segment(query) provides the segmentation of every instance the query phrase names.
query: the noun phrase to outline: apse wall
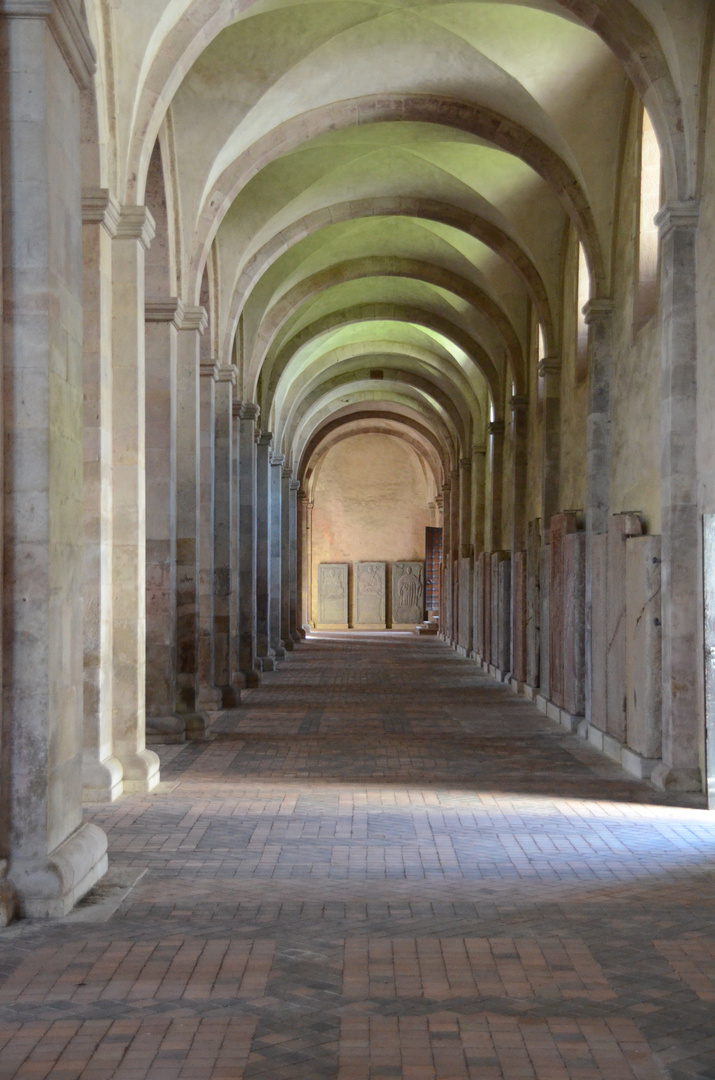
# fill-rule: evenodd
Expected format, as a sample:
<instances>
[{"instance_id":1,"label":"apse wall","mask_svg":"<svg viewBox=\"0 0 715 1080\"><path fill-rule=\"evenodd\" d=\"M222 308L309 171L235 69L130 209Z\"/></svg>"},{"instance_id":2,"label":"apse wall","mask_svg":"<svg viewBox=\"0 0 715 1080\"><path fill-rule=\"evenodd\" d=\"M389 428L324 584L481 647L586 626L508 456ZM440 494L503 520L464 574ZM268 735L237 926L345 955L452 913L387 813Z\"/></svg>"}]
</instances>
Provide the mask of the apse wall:
<instances>
[{"instance_id":1,"label":"apse wall","mask_svg":"<svg viewBox=\"0 0 715 1080\"><path fill-rule=\"evenodd\" d=\"M323 562L423 560L425 553L425 528L431 524L428 487L422 465L416 453L397 437L376 433L353 435L332 447L321 462L313 491L312 550L313 609L310 622L317 620L317 567Z\"/></svg>"}]
</instances>

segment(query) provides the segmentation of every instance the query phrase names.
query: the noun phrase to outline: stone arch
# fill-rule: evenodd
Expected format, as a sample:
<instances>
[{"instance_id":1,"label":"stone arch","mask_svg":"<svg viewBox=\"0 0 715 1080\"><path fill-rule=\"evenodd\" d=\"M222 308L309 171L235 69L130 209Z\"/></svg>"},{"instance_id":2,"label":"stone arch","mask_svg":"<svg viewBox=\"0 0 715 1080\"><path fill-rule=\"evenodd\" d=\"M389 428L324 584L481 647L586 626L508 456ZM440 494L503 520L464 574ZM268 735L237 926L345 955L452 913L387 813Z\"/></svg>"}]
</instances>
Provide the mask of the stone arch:
<instances>
[{"instance_id":1,"label":"stone arch","mask_svg":"<svg viewBox=\"0 0 715 1080\"><path fill-rule=\"evenodd\" d=\"M484 349L465 331L449 320L406 305L385 305L373 304L351 308L317 321L288 342L277 355L271 367L269 380L264 392L272 396L281 374L301 348L332 329L352 323L373 321L410 322L432 329L451 340L465 352L485 379L494 404L495 414L501 415L502 407L501 379L496 368ZM250 398L255 398L259 372L248 371L246 381Z\"/></svg>"},{"instance_id":2,"label":"stone arch","mask_svg":"<svg viewBox=\"0 0 715 1080\"><path fill-rule=\"evenodd\" d=\"M142 198L149 153L171 101L183 79L202 52L221 31L242 17L259 0L234 0L229 5L222 0L196 0L188 9L178 0L172 0L149 42L139 77L128 137L126 174L123 184L126 202L137 202ZM557 4L598 36L618 59L651 112L666 167L666 190L670 199L686 199L693 194L688 158L686 128L680 96L661 44L653 27L629 0L556 0ZM528 5L540 8L536 2Z\"/></svg>"},{"instance_id":3,"label":"stone arch","mask_svg":"<svg viewBox=\"0 0 715 1080\"><path fill-rule=\"evenodd\" d=\"M494 327L502 340L515 385L522 389L526 384L522 347L513 325L504 310L483 290L464 278L444 268L412 259L383 258L379 257L357 259L330 267L297 284L269 310L262 321L249 365L250 369L261 368L277 335L305 301L336 285L366 277L401 277L431 284L449 291L481 312Z\"/></svg>"},{"instance_id":4,"label":"stone arch","mask_svg":"<svg viewBox=\"0 0 715 1080\"><path fill-rule=\"evenodd\" d=\"M434 124L467 132L522 160L553 189L575 226L585 250L596 297L606 295L608 287L600 242L590 206L579 178L559 154L525 127L485 107L436 95L411 95L383 94L332 103L298 115L259 138L227 167L205 195L197 223L189 266L189 290L194 289L211 244L226 213L239 191L268 164L311 139L327 132L367 124L399 121Z\"/></svg>"},{"instance_id":5,"label":"stone arch","mask_svg":"<svg viewBox=\"0 0 715 1080\"><path fill-rule=\"evenodd\" d=\"M435 200L398 197L386 197L350 201L317 210L282 230L253 255L240 272L233 289L222 352L224 356L230 355L238 321L246 301L260 278L279 258L295 244L326 226L326 215L330 225L363 217L394 216L421 218L453 227L479 240L501 257L523 284L539 315L549 356L557 352L557 344L551 307L543 280L531 258L505 230L484 216Z\"/></svg>"}]
</instances>

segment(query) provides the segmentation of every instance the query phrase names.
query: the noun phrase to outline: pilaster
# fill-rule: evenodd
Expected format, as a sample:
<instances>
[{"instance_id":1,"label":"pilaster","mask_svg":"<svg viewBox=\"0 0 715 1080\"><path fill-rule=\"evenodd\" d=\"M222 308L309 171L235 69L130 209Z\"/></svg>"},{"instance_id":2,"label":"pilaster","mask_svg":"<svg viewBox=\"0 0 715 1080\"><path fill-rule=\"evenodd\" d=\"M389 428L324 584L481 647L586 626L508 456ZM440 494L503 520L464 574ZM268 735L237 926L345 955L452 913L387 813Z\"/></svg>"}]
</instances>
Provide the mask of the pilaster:
<instances>
[{"instance_id":1,"label":"pilaster","mask_svg":"<svg viewBox=\"0 0 715 1080\"><path fill-rule=\"evenodd\" d=\"M256 645L257 639L257 598L256 589L257 567L257 520L256 515L257 493L256 438L256 422L261 411L256 403L242 402L239 407L240 442L239 447L238 592L238 646L239 666L248 687L257 685L260 679Z\"/></svg>"},{"instance_id":2,"label":"pilaster","mask_svg":"<svg viewBox=\"0 0 715 1080\"><path fill-rule=\"evenodd\" d=\"M503 460L505 425L504 420L495 420L489 423L491 490L490 535L486 550L495 551L502 549L502 510L503 488Z\"/></svg>"},{"instance_id":3,"label":"pilaster","mask_svg":"<svg viewBox=\"0 0 715 1080\"><path fill-rule=\"evenodd\" d=\"M236 481L236 463L234 430L234 402L233 397L237 376L236 368L232 365L217 370L215 390L214 527L214 685L221 690L223 708L234 708L240 703L240 687L246 683L242 676L237 682L232 659L236 646L235 621L231 614L236 605L236 591L234 583L234 559L233 550L235 523Z\"/></svg>"},{"instance_id":4,"label":"pilaster","mask_svg":"<svg viewBox=\"0 0 715 1080\"><path fill-rule=\"evenodd\" d=\"M22 913L35 917L65 914L107 869L106 837L98 827L82 823L83 687L83 463L82 236L79 160L79 85L91 75L92 59L85 32L75 11L65 13L74 24L65 36L59 7L3 4L0 61L3 84L3 108L0 120L0 162L2 197L3 429L4 476L2 494L4 515L2 603L3 720L0 744L0 922L6 922L15 907L14 886ZM80 44L85 50L85 63L75 55Z\"/></svg>"},{"instance_id":5,"label":"pilaster","mask_svg":"<svg viewBox=\"0 0 715 1080\"><path fill-rule=\"evenodd\" d=\"M273 670L275 666L275 653L271 643L271 578L272 562L271 539L271 501L272 493L270 460L273 442L272 432L259 432L256 442L256 464L257 478L256 501L256 623L257 633L256 648L258 660L263 671Z\"/></svg>"},{"instance_id":6,"label":"pilaster","mask_svg":"<svg viewBox=\"0 0 715 1080\"><path fill-rule=\"evenodd\" d=\"M292 470L284 465L281 470L281 520L280 531L281 553L281 590L280 613L280 634L286 651L293 651L295 644L291 631L290 599L291 585L290 528L291 498L290 485L292 481Z\"/></svg>"},{"instance_id":7,"label":"pilaster","mask_svg":"<svg viewBox=\"0 0 715 1080\"><path fill-rule=\"evenodd\" d=\"M145 304L146 482L146 705L148 731L164 734L172 728L183 736L183 727L173 715L176 697L176 486L177 366L178 328L181 324L184 309L179 297L146 297Z\"/></svg>"},{"instance_id":8,"label":"pilaster","mask_svg":"<svg viewBox=\"0 0 715 1080\"><path fill-rule=\"evenodd\" d=\"M112 801L122 794L122 765L113 753L112 721L113 657L112 514L112 242L120 216L120 207L108 189L82 190L83 437L83 496L84 538L82 575L84 590L83 616L84 646L82 792L83 802Z\"/></svg>"},{"instance_id":9,"label":"pilaster","mask_svg":"<svg viewBox=\"0 0 715 1080\"><path fill-rule=\"evenodd\" d=\"M559 358L553 356L542 359L538 365L538 375L542 382L542 493L541 518L547 529L551 518L559 510L560 470L560 433L561 429L560 406L561 362Z\"/></svg>"},{"instance_id":10,"label":"pilaster","mask_svg":"<svg viewBox=\"0 0 715 1080\"><path fill-rule=\"evenodd\" d=\"M199 363L199 456L198 467L199 483L198 506L198 560L199 564L198 593L198 649L196 710L200 713L219 710L222 704L222 692L214 682L215 658L214 586L215 495L215 391L219 368L214 359Z\"/></svg>"},{"instance_id":11,"label":"pilaster","mask_svg":"<svg viewBox=\"0 0 715 1080\"><path fill-rule=\"evenodd\" d=\"M661 310L662 332L661 397L662 628L663 738L663 762L652 774L653 782L671 790L701 790L704 753L704 703L702 565L697 484L697 428L696 243L700 204L694 201L667 203L656 218L661 240Z\"/></svg>"},{"instance_id":12,"label":"pilaster","mask_svg":"<svg viewBox=\"0 0 715 1080\"><path fill-rule=\"evenodd\" d=\"M299 535L298 514L298 501L300 489L300 481L291 479L289 483L289 623L289 634L296 645L302 640L300 631L299 608L300 597L299 586L299 550L298 539Z\"/></svg>"}]
</instances>

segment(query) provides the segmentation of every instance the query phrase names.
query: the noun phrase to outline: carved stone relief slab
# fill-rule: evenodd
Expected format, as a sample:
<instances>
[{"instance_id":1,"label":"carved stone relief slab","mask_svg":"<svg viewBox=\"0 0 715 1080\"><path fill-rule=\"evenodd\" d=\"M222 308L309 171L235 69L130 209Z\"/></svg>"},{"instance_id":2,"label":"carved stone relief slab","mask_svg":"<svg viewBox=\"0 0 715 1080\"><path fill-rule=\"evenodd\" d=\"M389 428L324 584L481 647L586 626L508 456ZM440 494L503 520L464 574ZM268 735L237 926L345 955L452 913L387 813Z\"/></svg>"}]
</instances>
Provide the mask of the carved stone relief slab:
<instances>
[{"instance_id":1,"label":"carved stone relief slab","mask_svg":"<svg viewBox=\"0 0 715 1080\"><path fill-rule=\"evenodd\" d=\"M318 566L318 627L339 627L348 629L348 564L339 564L323 563Z\"/></svg>"},{"instance_id":2,"label":"carved stone relief slab","mask_svg":"<svg viewBox=\"0 0 715 1080\"><path fill-rule=\"evenodd\" d=\"M420 562L405 561L394 563L392 567L392 626L407 625L413 627L424 619L424 564Z\"/></svg>"},{"instance_id":3,"label":"carved stone relief slab","mask_svg":"<svg viewBox=\"0 0 715 1080\"><path fill-rule=\"evenodd\" d=\"M382 562L357 562L355 566L355 588L354 623L355 627L385 628L385 572L386 564Z\"/></svg>"}]
</instances>

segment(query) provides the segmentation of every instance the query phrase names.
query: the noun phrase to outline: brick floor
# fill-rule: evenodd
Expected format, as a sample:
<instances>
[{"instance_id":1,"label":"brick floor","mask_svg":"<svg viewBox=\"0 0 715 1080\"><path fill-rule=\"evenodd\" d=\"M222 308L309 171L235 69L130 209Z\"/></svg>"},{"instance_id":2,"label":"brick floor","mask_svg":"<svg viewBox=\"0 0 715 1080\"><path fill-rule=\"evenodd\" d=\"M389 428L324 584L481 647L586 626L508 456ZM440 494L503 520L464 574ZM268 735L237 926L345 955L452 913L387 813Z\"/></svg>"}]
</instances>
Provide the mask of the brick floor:
<instances>
[{"instance_id":1,"label":"brick floor","mask_svg":"<svg viewBox=\"0 0 715 1080\"><path fill-rule=\"evenodd\" d=\"M241 710L215 715L208 741L162 748L162 783L158 792L91 809L87 816L109 831L112 859L110 874L71 916L55 923L22 923L0 932L0 1079L107 1080L585 1080L715 1080L715 820L691 798L686 806L627 775L435 640L404 635L317 634L244 698Z\"/></svg>"}]
</instances>

